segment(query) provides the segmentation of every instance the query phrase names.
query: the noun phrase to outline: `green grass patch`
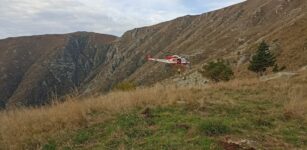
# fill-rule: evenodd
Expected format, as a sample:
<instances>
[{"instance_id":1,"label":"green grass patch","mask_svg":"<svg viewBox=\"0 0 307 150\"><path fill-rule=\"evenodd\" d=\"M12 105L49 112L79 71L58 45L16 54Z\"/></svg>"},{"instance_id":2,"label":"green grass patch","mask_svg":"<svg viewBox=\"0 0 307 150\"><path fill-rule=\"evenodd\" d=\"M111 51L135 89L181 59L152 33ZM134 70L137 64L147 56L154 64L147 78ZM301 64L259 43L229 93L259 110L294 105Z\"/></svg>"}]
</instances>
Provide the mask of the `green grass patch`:
<instances>
[{"instance_id":1,"label":"green grass patch","mask_svg":"<svg viewBox=\"0 0 307 150\"><path fill-rule=\"evenodd\" d=\"M223 135L230 132L230 128L229 124L227 124L224 120L220 119L209 119L202 121L202 122L199 126L200 131L206 135L210 136L214 136Z\"/></svg>"},{"instance_id":2,"label":"green grass patch","mask_svg":"<svg viewBox=\"0 0 307 150\"><path fill-rule=\"evenodd\" d=\"M287 128L282 129L282 133L283 139L289 143L291 143L297 146L306 145L307 143L306 130L302 132L301 132L295 128L291 127L287 127Z\"/></svg>"},{"instance_id":3,"label":"green grass patch","mask_svg":"<svg viewBox=\"0 0 307 150\"><path fill-rule=\"evenodd\" d=\"M213 147L219 147L215 140L200 133L197 128L202 121L201 116L187 112L184 107L158 107L152 109L148 112L150 117L146 117L142 114L142 110L136 110L131 113L119 115L116 120L112 121L112 125L108 125L106 128L107 134L101 139L101 143L97 149L101 148L108 149L117 149L121 147L128 149L209 149Z\"/></svg>"},{"instance_id":4,"label":"green grass patch","mask_svg":"<svg viewBox=\"0 0 307 150\"><path fill-rule=\"evenodd\" d=\"M296 145L298 145L302 144L299 139L299 137L297 133L298 132L292 129L285 129L282 131L283 137L286 141Z\"/></svg>"},{"instance_id":5,"label":"green grass patch","mask_svg":"<svg viewBox=\"0 0 307 150\"><path fill-rule=\"evenodd\" d=\"M49 142L48 140L48 143L44 145L43 144L42 150L56 150L57 148L56 142L54 140L50 140Z\"/></svg>"},{"instance_id":6,"label":"green grass patch","mask_svg":"<svg viewBox=\"0 0 307 150\"><path fill-rule=\"evenodd\" d=\"M307 146L306 139L306 129L303 124L299 126L297 120L290 120L286 121L281 117L283 112L283 105L276 105L280 102L276 100L263 99L261 95L257 97L259 93L246 90L243 92L245 96L241 98L240 91L226 90L221 91L227 94L221 99L215 99L215 93L212 93L212 100L206 102L203 108L198 110L199 106L196 102L191 108L191 105L177 105L149 108L138 108L132 111L119 114L112 119L106 122L92 126L79 132L73 136L71 149L83 149L84 146L91 145L90 149L140 149L144 150L159 149L222 149L218 144L221 139L226 136L234 136L239 138L255 140L261 144L257 139L262 139L269 135L277 139L281 139L280 143L287 143L299 148Z\"/></svg>"},{"instance_id":7,"label":"green grass patch","mask_svg":"<svg viewBox=\"0 0 307 150\"><path fill-rule=\"evenodd\" d=\"M74 138L74 140L73 138L74 143L78 144L82 144L86 142L88 139L89 141L90 135L90 133L86 131L82 131L78 133Z\"/></svg>"}]
</instances>

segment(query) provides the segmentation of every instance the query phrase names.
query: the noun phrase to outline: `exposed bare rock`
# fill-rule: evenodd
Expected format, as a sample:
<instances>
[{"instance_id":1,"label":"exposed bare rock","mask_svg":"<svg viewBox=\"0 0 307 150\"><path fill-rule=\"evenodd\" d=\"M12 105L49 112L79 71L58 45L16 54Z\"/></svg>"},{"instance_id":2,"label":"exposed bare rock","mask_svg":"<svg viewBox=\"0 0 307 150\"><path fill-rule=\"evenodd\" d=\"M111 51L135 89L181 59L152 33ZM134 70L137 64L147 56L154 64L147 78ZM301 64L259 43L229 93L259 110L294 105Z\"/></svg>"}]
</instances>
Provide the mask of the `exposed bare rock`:
<instances>
[{"instance_id":1,"label":"exposed bare rock","mask_svg":"<svg viewBox=\"0 0 307 150\"><path fill-rule=\"evenodd\" d=\"M227 150L256 150L261 148L258 148L258 146L257 142L251 140L245 139L231 139L228 137L225 138L225 139L220 142L224 149Z\"/></svg>"},{"instance_id":2,"label":"exposed bare rock","mask_svg":"<svg viewBox=\"0 0 307 150\"><path fill-rule=\"evenodd\" d=\"M190 73L185 74L181 75L178 75L173 77L169 79L164 82L166 84L171 84L171 83L175 84L179 86L206 86L210 81L202 76L202 74L197 71L193 71Z\"/></svg>"},{"instance_id":3,"label":"exposed bare rock","mask_svg":"<svg viewBox=\"0 0 307 150\"><path fill-rule=\"evenodd\" d=\"M261 77L260 80L263 81L267 81L276 79L284 77L285 78L289 78L298 74L299 73L289 72L280 72L278 73L269 75Z\"/></svg>"}]
</instances>

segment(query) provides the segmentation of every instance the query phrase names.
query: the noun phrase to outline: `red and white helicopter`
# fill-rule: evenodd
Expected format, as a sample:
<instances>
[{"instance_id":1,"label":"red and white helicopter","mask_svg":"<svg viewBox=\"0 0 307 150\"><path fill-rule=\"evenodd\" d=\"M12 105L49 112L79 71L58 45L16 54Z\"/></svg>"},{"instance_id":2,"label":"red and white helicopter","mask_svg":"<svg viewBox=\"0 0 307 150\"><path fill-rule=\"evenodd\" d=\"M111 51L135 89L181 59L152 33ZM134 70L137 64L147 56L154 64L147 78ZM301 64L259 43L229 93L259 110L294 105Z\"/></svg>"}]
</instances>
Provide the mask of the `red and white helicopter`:
<instances>
[{"instance_id":1,"label":"red and white helicopter","mask_svg":"<svg viewBox=\"0 0 307 150\"><path fill-rule=\"evenodd\" d=\"M148 61L154 61L168 64L172 64L186 67L191 63L185 58L181 57L177 55L168 56L167 55L165 59L155 58L151 57L153 56L148 55L147 58Z\"/></svg>"}]
</instances>

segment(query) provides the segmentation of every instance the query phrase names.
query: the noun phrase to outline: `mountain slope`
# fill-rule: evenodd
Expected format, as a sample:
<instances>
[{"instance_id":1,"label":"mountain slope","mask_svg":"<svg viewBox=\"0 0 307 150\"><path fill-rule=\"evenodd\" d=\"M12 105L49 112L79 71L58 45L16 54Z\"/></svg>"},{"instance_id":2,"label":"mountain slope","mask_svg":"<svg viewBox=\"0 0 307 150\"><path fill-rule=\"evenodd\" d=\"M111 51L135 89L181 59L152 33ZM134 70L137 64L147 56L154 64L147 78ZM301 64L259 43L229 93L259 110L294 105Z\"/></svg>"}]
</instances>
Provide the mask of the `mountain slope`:
<instances>
[{"instance_id":1,"label":"mountain slope","mask_svg":"<svg viewBox=\"0 0 307 150\"><path fill-rule=\"evenodd\" d=\"M230 7L196 16L186 16L156 25L132 30L124 34L111 48L112 58L106 66L102 68L102 73L96 77L90 85L104 90L108 88L118 81L125 79L141 84L154 83L175 74L166 69L166 65L154 63L145 63L144 57L149 54L159 57L164 57L165 53L180 54L186 55L191 61L194 68L201 64L213 59L223 58L228 60L236 70L237 77L250 75L246 70L246 63L254 50L256 45L262 40L266 40L272 45L272 49L278 57L278 63L285 66L290 70L295 70L307 64L307 48L306 37L307 33L306 14L307 10L306 6L307 2L303 0L283 0L279 1L273 0L250 0Z\"/></svg>"},{"instance_id":2,"label":"mountain slope","mask_svg":"<svg viewBox=\"0 0 307 150\"><path fill-rule=\"evenodd\" d=\"M3 108L6 105L39 105L44 104L54 96L61 96L72 92L73 88L79 87L95 68L104 62L106 53L111 42L117 38L113 36L82 32L64 35L53 35L13 38L0 41L0 62L1 66L0 75L0 90L2 91L0 95L0 101Z\"/></svg>"}]
</instances>

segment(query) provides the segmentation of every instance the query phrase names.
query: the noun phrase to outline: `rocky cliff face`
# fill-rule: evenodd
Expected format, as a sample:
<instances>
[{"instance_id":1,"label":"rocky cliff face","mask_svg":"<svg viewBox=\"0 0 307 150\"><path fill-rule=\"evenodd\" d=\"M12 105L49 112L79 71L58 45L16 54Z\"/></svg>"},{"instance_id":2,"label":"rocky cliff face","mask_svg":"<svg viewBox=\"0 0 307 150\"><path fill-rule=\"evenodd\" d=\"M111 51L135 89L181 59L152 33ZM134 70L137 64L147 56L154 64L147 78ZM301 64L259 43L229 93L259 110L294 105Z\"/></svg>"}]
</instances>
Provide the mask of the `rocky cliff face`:
<instances>
[{"instance_id":1,"label":"rocky cliff face","mask_svg":"<svg viewBox=\"0 0 307 150\"><path fill-rule=\"evenodd\" d=\"M209 60L221 58L228 60L236 71L236 77L250 76L246 68L247 63L256 46L260 41L265 40L270 43L280 65L284 65L290 70L295 70L307 64L307 1L303 0L248 0L240 4L212 12L194 16L184 16L177 19L152 26L135 29L127 32L121 37L117 39L111 36L89 33L78 33L66 35L51 35L8 39L0 41L0 90L5 92L0 93L0 101L2 105L36 105L45 104L54 95L65 95L75 88L84 93L88 94L107 91L115 84L124 80L128 80L142 85L154 83L174 75L169 66L153 62L147 63L145 59L146 55L150 54L156 57L164 57L166 53L184 55L192 62L193 71Z\"/></svg>"}]
</instances>

